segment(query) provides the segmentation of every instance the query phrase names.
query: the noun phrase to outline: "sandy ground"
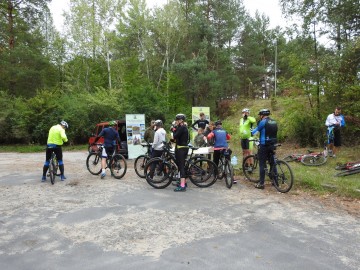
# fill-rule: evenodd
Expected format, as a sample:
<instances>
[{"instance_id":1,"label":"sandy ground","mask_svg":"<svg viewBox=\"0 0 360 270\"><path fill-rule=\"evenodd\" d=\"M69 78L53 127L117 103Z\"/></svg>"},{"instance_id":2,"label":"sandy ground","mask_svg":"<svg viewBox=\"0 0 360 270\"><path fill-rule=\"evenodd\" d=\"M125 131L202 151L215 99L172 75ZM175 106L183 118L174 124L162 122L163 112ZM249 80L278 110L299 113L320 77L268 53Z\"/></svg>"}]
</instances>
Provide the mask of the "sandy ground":
<instances>
[{"instance_id":1,"label":"sandy ground","mask_svg":"<svg viewBox=\"0 0 360 270\"><path fill-rule=\"evenodd\" d=\"M279 193L268 184L264 191L257 190L242 179L229 191L222 180L210 188L200 189L190 184L186 193L174 193L171 186L163 190L152 189L145 180L137 177L133 169L133 161L128 159L128 171L123 179L117 180L108 176L103 180L87 171L85 163L87 152L65 152L64 157L67 180L53 184L40 182L44 153L27 154L1 153L0 161L0 269L7 269L139 269L182 269L186 267L193 269L309 269L360 269L359 245L360 241L360 205L358 201L327 197L317 198L295 190L287 194Z\"/></svg>"}]
</instances>

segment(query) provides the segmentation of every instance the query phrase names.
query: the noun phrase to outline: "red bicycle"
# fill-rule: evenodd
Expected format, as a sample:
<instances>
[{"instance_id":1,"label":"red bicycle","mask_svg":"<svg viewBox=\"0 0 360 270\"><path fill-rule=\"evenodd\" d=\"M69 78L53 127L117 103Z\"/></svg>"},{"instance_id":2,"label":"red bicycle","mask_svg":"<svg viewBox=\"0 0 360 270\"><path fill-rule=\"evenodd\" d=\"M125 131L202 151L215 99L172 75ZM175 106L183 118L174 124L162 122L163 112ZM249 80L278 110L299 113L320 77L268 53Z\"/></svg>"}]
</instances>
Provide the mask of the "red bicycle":
<instances>
[{"instance_id":1,"label":"red bicycle","mask_svg":"<svg viewBox=\"0 0 360 270\"><path fill-rule=\"evenodd\" d=\"M343 171L338 173L334 176L346 176L354 174L360 173L360 161L355 161L357 162L350 162L343 164L336 164L338 165L334 168L337 170L341 170Z\"/></svg>"},{"instance_id":2,"label":"red bicycle","mask_svg":"<svg viewBox=\"0 0 360 270\"><path fill-rule=\"evenodd\" d=\"M304 165L309 166L319 166L325 164L327 161L327 150L325 149L324 151L320 152L315 152L309 149L307 154L292 154L285 157L282 160L289 162L295 161L300 162Z\"/></svg>"}]
</instances>

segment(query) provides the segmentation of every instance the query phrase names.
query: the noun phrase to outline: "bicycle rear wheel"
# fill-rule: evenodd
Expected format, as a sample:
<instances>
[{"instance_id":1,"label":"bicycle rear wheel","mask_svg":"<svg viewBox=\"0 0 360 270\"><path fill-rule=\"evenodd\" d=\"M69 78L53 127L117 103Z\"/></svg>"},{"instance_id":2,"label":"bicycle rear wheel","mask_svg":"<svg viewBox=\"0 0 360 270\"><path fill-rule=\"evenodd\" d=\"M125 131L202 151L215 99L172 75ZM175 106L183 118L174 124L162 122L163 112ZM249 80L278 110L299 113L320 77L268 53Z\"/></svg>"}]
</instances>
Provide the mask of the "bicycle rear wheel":
<instances>
[{"instance_id":1,"label":"bicycle rear wheel","mask_svg":"<svg viewBox=\"0 0 360 270\"><path fill-rule=\"evenodd\" d=\"M258 166L258 159L256 155L250 155L244 158L242 166L244 175L250 182L258 183L260 180L260 174ZM252 167L251 165L246 167L245 164L252 164Z\"/></svg>"},{"instance_id":2,"label":"bicycle rear wheel","mask_svg":"<svg viewBox=\"0 0 360 270\"><path fill-rule=\"evenodd\" d=\"M145 178L145 174L144 171L146 163L150 160L149 156L145 155L141 155L137 157L134 162L134 168L137 175L141 178Z\"/></svg>"},{"instance_id":3,"label":"bicycle rear wheel","mask_svg":"<svg viewBox=\"0 0 360 270\"><path fill-rule=\"evenodd\" d=\"M52 158L51 161L49 165L49 174L51 183L53 186L55 182L56 172L56 165L54 160Z\"/></svg>"},{"instance_id":4,"label":"bicycle rear wheel","mask_svg":"<svg viewBox=\"0 0 360 270\"><path fill-rule=\"evenodd\" d=\"M125 174L127 170L127 164L125 158L120 154L116 154L111 158L110 163L110 169L112 176L117 179L121 179Z\"/></svg>"},{"instance_id":5,"label":"bicycle rear wheel","mask_svg":"<svg viewBox=\"0 0 360 270\"><path fill-rule=\"evenodd\" d=\"M292 170L291 169L287 162L286 162L282 160L277 160L276 163L275 167L273 170L272 175L274 175L272 181L276 189L280 192L284 193L288 192L292 188L294 179Z\"/></svg>"},{"instance_id":6,"label":"bicycle rear wheel","mask_svg":"<svg viewBox=\"0 0 360 270\"><path fill-rule=\"evenodd\" d=\"M94 152L89 154L86 161L86 165L89 172L94 175L99 175L101 172L101 157L99 153L94 153Z\"/></svg>"},{"instance_id":7,"label":"bicycle rear wheel","mask_svg":"<svg viewBox=\"0 0 360 270\"><path fill-rule=\"evenodd\" d=\"M335 176L339 177L344 176L352 175L355 174L360 173L360 168L354 168L356 169L345 170L336 174Z\"/></svg>"},{"instance_id":8,"label":"bicycle rear wheel","mask_svg":"<svg viewBox=\"0 0 360 270\"><path fill-rule=\"evenodd\" d=\"M146 163L144 171L146 180L150 186L151 186L157 189L161 189L165 188L171 184L173 177L173 167L170 163L166 162L165 162L160 158L152 158Z\"/></svg>"},{"instance_id":9,"label":"bicycle rear wheel","mask_svg":"<svg viewBox=\"0 0 360 270\"><path fill-rule=\"evenodd\" d=\"M301 163L307 166L318 166L322 165L326 163L327 159L324 155L320 154L318 155L304 155L301 160Z\"/></svg>"},{"instance_id":10,"label":"bicycle rear wheel","mask_svg":"<svg viewBox=\"0 0 360 270\"><path fill-rule=\"evenodd\" d=\"M202 188L208 187L212 185L216 182L217 178L217 167L215 163L208 159L204 158L202 159L198 159L190 163L188 169L188 176L191 182L195 185Z\"/></svg>"},{"instance_id":11,"label":"bicycle rear wheel","mask_svg":"<svg viewBox=\"0 0 360 270\"><path fill-rule=\"evenodd\" d=\"M234 173L233 168L229 161L226 161L225 166L225 181L227 188L231 189L232 185L233 185L234 177Z\"/></svg>"},{"instance_id":12,"label":"bicycle rear wheel","mask_svg":"<svg viewBox=\"0 0 360 270\"><path fill-rule=\"evenodd\" d=\"M217 179L219 179L219 180L224 178L225 172L225 170L223 160L221 157L219 160L218 169L217 167L218 172Z\"/></svg>"}]
</instances>

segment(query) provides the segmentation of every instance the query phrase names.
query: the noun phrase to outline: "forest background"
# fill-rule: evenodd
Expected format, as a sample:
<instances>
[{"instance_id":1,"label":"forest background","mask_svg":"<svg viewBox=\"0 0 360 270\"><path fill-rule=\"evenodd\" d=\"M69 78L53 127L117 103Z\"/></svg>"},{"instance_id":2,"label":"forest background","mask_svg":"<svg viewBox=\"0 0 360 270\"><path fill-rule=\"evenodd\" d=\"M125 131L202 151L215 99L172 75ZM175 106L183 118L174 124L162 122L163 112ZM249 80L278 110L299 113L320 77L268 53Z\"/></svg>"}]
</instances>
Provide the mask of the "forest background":
<instances>
[{"instance_id":1,"label":"forest background","mask_svg":"<svg viewBox=\"0 0 360 270\"><path fill-rule=\"evenodd\" d=\"M170 0L164 6L149 10L144 0L72 0L69 11L65 15L65 28L61 33L56 30L48 5L52 0L0 0L0 144L22 143L45 144L49 128L64 118L69 124L68 136L73 144L85 143L95 124L103 120L122 119L128 113L146 114L147 121L159 118L170 124L176 113L184 113L190 116L192 106L210 106L213 119L222 119L235 133L237 123L226 123L227 119L238 119L242 107L252 103L255 109L266 100L281 124L279 138L302 145L321 145L324 140L324 124L326 116L337 106L342 106L348 124L344 132L347 145L359 144L360 140L360 2L353 0L279 0L284 15L299 20L296 24L285 27L270 28L269 18L257 12L253 18L248 14L241 0ZM327 43L318 42L326 37Z\"/></svg>"}]
</instances>

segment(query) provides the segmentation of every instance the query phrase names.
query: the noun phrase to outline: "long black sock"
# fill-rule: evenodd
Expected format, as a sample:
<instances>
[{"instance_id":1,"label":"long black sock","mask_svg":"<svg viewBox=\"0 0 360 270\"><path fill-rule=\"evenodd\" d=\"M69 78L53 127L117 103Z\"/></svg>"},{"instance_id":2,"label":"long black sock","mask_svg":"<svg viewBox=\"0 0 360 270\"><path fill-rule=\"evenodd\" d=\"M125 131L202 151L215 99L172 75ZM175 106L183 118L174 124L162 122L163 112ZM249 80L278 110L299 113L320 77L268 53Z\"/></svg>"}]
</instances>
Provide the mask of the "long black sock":
<instances>
[{"instance_id":1,"label":"long black sock","mask_svg":"<svg viewBox=\"0 0 360 270\"><path fill-rule=\"evenodd\" d=\"M59 165L59 167L61 175L64 175L64 165Z\"/></svg>"}]
</instances>

